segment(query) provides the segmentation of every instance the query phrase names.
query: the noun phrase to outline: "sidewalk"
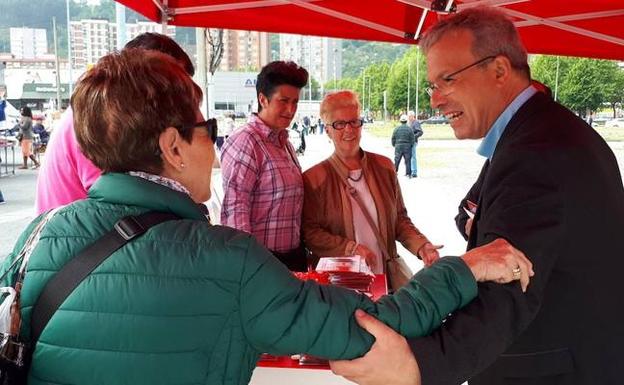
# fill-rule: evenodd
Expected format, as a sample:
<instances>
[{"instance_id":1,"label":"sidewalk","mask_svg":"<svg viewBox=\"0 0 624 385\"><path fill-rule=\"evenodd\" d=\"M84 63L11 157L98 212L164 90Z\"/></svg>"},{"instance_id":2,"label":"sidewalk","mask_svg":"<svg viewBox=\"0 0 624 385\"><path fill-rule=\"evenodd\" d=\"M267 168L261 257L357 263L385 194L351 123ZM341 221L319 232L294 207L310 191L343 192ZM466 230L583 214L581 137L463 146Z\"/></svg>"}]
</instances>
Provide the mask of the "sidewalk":
<instances>
[{"instance_id":1,"label":"sidewalk","mask_svg":"<svg viewBox=\"0 0 624 385\"><path fill-rule=\"evenodd\" d=\"M38 170L20 170L16 169L16 175L0 177L0 188L7 204L0 205L0 261L3 260L12 249L15 242L23 230L34 217L34 206L36 185L36 181Z\"/></svg>"}]
</instances>

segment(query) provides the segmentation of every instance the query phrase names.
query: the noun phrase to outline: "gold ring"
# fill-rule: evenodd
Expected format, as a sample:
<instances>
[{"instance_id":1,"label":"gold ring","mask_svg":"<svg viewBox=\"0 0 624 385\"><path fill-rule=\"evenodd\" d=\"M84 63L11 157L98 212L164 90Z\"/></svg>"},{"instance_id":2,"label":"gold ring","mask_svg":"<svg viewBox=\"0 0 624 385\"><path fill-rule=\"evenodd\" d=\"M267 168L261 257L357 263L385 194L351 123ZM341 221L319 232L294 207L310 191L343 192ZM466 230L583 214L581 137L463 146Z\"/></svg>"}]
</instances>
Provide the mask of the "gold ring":
<instances>
[{"instance_id":1,"label":"gold ring","mask_svg":"<svg viewBox=\"0 0 624 385\"><path fill-rule=\"evenodd\" d=\"M515 277L519 277L521 274L521 269L522 268L518 267L514 269L513 268L512 272L514 276Z\"/></svg>"}]
</instances>

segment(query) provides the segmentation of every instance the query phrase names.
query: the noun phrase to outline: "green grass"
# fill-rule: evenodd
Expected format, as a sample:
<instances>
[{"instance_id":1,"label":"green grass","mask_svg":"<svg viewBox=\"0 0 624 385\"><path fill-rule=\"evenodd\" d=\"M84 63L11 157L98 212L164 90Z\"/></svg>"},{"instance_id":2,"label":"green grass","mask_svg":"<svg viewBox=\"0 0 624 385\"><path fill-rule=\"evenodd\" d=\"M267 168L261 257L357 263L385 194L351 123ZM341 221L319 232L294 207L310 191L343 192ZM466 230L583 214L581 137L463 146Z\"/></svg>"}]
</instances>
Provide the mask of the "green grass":
<instances>
[{"instance_id":1,"label":"green grass","mask_svg":"<svg viewBox=\"0 0 624 385\"><path fill-rule=\"evenodd\" d=\"M452 128L447 124L429 125L425 124L422 128L424 133L421 139L428 140L450 140L455 138ZM376 122L365 126L368 132L376 136L384 138L390 138L395 127L399 126L399 122ZM606 128L603 126L599 126L594 128L606 141L613 142L617 142L624 141L624 128Z\"/></svg>"},{"instance_id":2,"label":"green grass","mask_svg":"<svg viewBox=\"0 0 624 385\"><path fill-rule=\"evenodd\" d=\"M454 133L450 125L446 124L430 125L426 124L422 126L424 133L422 139L442 140L451 139L455 139ZM401 123L397 122L376 122L366 126L366 130L376 136L384 138L390 138L395 127L396 127Z\"/></svg>"}]
</instances>

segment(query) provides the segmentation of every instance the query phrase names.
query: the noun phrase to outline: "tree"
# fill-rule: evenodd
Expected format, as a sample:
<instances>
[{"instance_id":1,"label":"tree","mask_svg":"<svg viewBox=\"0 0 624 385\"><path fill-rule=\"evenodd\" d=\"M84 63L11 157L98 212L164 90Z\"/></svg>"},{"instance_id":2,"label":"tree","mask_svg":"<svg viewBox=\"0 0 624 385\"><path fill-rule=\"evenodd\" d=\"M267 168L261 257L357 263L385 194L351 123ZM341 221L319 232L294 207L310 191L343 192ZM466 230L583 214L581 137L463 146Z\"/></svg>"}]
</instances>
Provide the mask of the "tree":
<instances>
[{"instance_id":1,"label":"tree","mask_svg":"<svg viewBox=\"0 0 624 385\"><path fill-rule=\"evenodd\" d=\"M404 54L410 46L401 44L394 44L353 40L343 40L342 51L343 58L342 63L342 73L343 77L348 77L355 78L359 76L363 70L372 64L384 63L392 63Z\"/></svg>"},{"instance_id":2,"label":"tree","mask_svg":"<svg viewBox=\"0 0 624 385\"><path fill-rule=\"evenodd\" d=\"M418 90L418 97L419 111L431 111L429 97L426 93L427 79L425 60L424 56L419 51L417 47L413 47L400 59L391 66L388 78L387 91L388 89L388 109L393 114L398 114L406 111L408 104L410 109L415 110L416 96ZM419 80L417 85L416 81L416 61L419 60ZM409 93L410 99L409 104L407 99L408 95L408 82L410 90Z\"/></svg>"},{"instance_id":3,"label":"tree","mask_svg":"<svg viewBox=\"0 0 624 385\"><path fill-rule=\"evenodd\" d=\"M541 82L550 88L554 96L561 92L561 87L568 73L570 67L577 59L568 57L543 55L535 55L530 64L532 78ZM559 61L559 74L557 79L557 61Z\"/></svg>"},{"instance_id":4,"label":"tree","mask_svg":"<svg viewBox=\"0 0 624 385\"><path fill-rule=\"evenodd\" d=\"M606 101L610 104L613 111L613 118L616 118L617 105L622 106L624 103L624 70L620 69L613 62L614 66L614 70L612 73L612 80L610 84L606 85Z\"/></svg>"},{"instance_id":5,"label":"tree","mask_svg":"<svg viewBox=\"0 0 624 385\"><path fill-rule=\"evenodd\" d=\"M387 75L390 69L390 65L386 62L378 64L373 64L365 68L355 82L356 87L353 90L359 93L363 111L364 110L381 112L383 109L383 93L387 87Z\"/></svg>"},{"instance_id":6,"label":"tree","mask_svg":"<svg viewBox=\"0 0 624 385\"><path fill-rule=\"evenodd\" d=\"M613 62L606 60L597 60L582 58L574 60L562 85L561 94L561 100L566 106L584 117L589 113L596 110L601 106L603 102L607 102L608 89L613 81L614 75L614 70L617 70L617 66Z\"/></svg>"},{"instance_id":7,"label":"tree","mask_svg":"<svg viewBox=\"0 0 624 385\"><path fill-rule=\"evenodd\" d=\"M223 29L216 29L208 28L204 30L206 39L208 54L208 70L210 75L214 75L219 66L223 56L223 50L224 46L223 39L224 32Z\"/></svg>"}]
</instances>

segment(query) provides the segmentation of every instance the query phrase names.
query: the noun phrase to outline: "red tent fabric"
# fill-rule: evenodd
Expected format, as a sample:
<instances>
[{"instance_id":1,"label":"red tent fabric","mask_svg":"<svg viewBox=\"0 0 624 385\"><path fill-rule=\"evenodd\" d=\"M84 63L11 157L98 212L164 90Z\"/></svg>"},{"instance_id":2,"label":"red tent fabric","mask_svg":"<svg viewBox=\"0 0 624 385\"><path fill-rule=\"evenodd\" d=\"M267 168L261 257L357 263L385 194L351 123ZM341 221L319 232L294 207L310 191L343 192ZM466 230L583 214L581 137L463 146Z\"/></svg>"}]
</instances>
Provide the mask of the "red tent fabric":
<instances>
[{"instance_id":1,"label":"red tent fabric","mask_svg":"<svg viewBox=\"0 0 624 385\"><path fill-rule=\"evenodd\" d=\"M119 2L157 22L164 20L173 25L274 32L415 44L418 36L440 17L444 17L447 9L459 11L468 7L487 5L499 7L511 17L514 21L529 52L538 53L624 60L624 0L616 0L410 0L118 0Z\"/></svg>"}]
</instances>

